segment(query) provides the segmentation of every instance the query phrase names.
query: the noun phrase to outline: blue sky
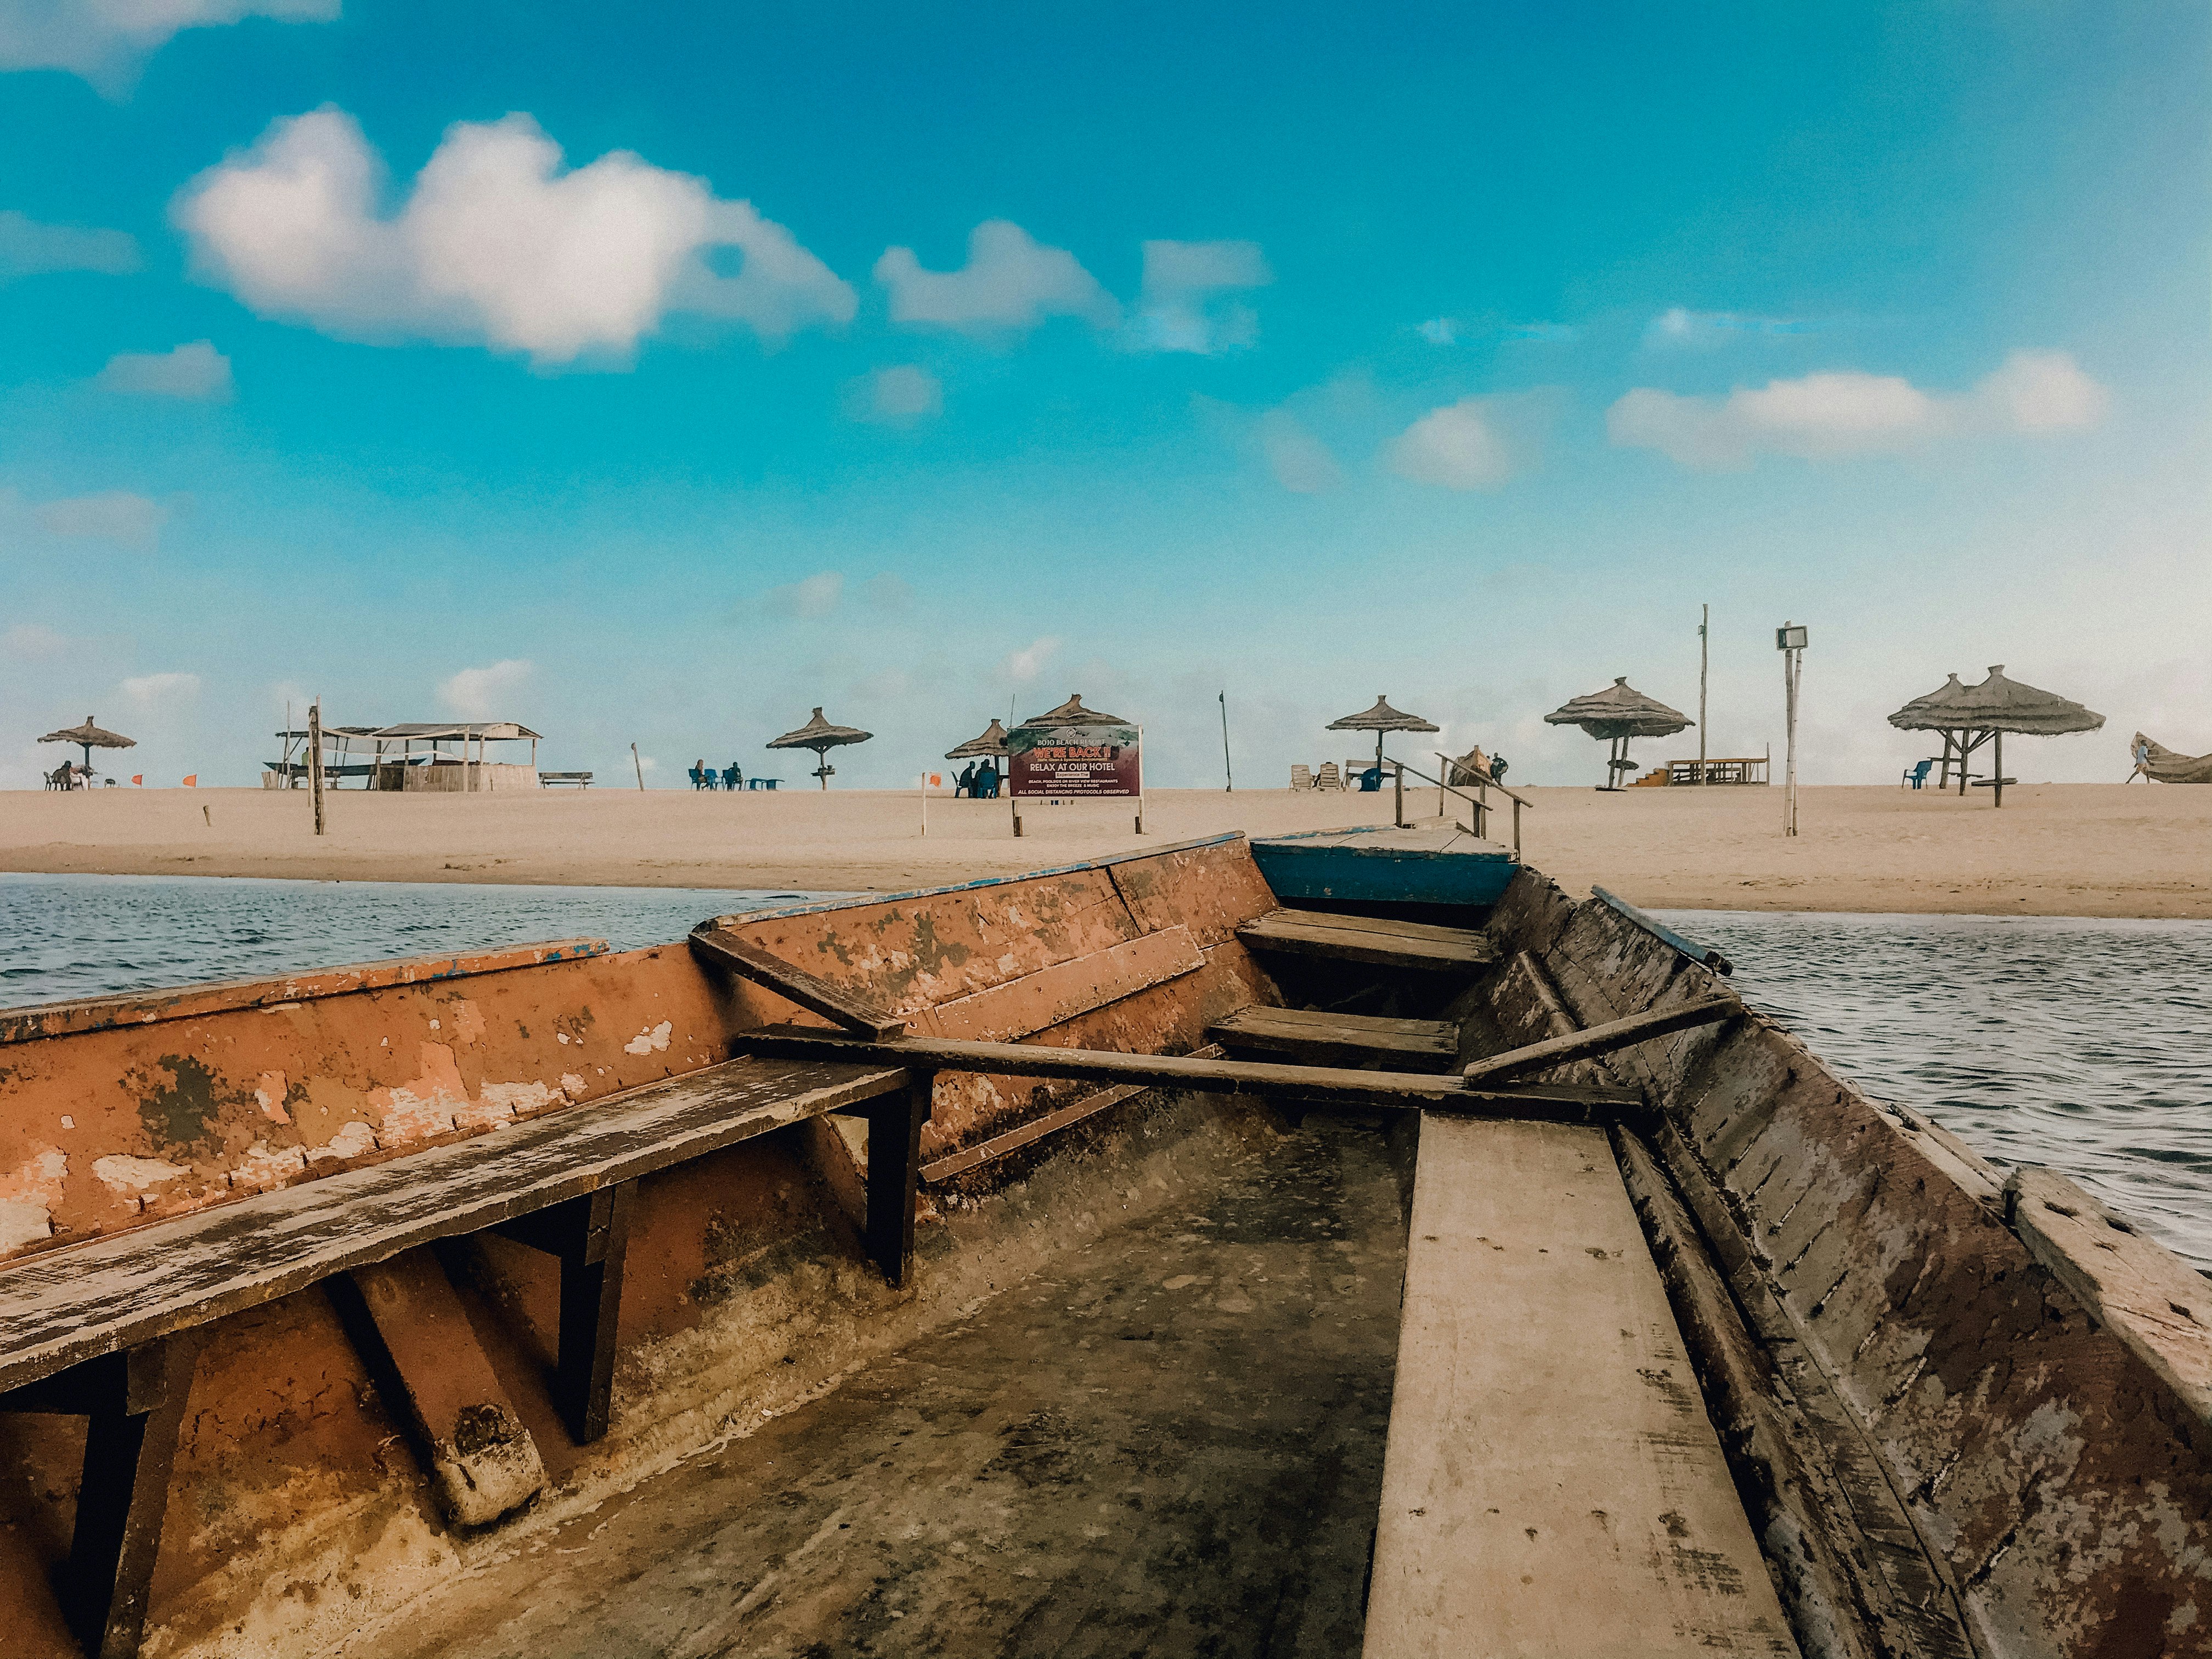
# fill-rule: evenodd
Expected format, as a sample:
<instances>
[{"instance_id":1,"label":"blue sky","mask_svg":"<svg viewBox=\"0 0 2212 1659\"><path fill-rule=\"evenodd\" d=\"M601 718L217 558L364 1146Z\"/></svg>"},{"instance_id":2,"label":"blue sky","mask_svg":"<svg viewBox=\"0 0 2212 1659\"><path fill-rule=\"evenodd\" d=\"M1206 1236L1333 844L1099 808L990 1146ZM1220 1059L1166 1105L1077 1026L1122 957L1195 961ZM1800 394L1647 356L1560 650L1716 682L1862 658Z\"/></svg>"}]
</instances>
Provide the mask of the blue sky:
<instances>
[{"instance_id":1,"label":"blue sky","mask_svg":"<svg viewBox=\"0 0 2212 1659\"><path fill-rule=\"evenodd\" d=\"M2021 776L2117 780L2131 730L2208 750L2206 18L2200 6L1429 7L457 7L312 0L180 0L201 26L127 36L82 0L0 0L0 783L21 787L54 754L27 739L87 713L137 737L147 781L251 782L289 696L352 724L485 713L547 731L546 764L615 770L635 740L670 782L696 755L752 766L814 703L879 737L840 759L840 783L898 783L994 715L1085 700L1146 722L1156 783L1218 783L1220 690L1248 784L1352 750L1322 725L1385 692L1543 782L1595 781L1598 747L1540 715L1617 676L1693 709L1698 605L1714 605L1713 750L1779 745L1776 623L1809 621L1805 769L1814 781L1882 781L1924 746L1881 721L1903 699L1993 662L2107 713L2106 735L2030 745Z\"/></svg>"}]
</instances>

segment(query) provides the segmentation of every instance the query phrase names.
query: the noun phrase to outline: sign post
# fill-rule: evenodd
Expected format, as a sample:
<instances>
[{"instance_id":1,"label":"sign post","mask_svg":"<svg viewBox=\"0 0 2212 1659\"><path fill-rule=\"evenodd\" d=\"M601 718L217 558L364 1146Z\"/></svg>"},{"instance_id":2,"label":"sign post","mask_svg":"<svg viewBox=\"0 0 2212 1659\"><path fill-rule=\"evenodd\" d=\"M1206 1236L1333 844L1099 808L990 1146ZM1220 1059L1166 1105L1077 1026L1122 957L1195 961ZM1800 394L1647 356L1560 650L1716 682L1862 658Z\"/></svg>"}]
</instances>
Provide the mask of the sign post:
<instances>
[{"instance_id":1,"label":"sign post","mask_svg":"<svg viewBox=\"0 0 2212 1659\"><path fill-rule=\"evenodd\" d=\"M1786 622L1777 632L1777 646L1784 656L1786 738L1784 816L1784 836L1792 837L1797 836L1796 729L1802 653L1808 643L1808 629Z\"/></svg>"},{"instance_id":2,"label":"sign post","mask_svg":"<svg viewBox=\"0 0 2212 1659\"><path fill-rule=\"evenodd\" d=\"M943 777L939 774L926 772L921 775L921 833L922 837L927 837L927 806L929 790L933 787L941 786Z\"/></svg>"},{"instance_id":3,"label":"sign post","mask_svg":"<svg viewBox=\"0 0 2212 1659\"><path fill-rule=\"evenodd\" d=\"M1133 799L1136 801L1135 833L1144 835L1144 787L1141 758L1141 726L1107 726L1073 727L1017 726L1008 735L1006 782L1016 836L1023 835L1021 801L1025 797L1069 799Z\"/></svg>"}]
</instances>

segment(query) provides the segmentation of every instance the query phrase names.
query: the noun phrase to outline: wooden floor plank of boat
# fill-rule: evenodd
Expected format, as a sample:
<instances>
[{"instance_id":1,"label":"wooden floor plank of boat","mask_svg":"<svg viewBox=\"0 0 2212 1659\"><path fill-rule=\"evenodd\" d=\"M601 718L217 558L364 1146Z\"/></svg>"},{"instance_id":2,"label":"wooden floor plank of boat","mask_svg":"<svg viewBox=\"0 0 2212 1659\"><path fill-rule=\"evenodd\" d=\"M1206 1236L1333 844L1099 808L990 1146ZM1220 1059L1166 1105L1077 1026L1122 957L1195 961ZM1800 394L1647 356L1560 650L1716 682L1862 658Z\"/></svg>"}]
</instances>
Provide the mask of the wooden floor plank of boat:
<instances>
[{"instance_id":1,"label":"wooden floor plank of boat","mask_svg":"<svg viewBox=\"0 0 2212 1659\"><path fill-rule=\"evenodd\" d=\"M1364 1647L1365 1659L1666 1659L1667 1656L1797 1654L1705 1407L1656 1272L1603 1132L1574 1126L1451 1120L1429 1115L1421 1126L1402 1322Z\"/></svg>"},{"instance_id":2,"label":"wooden floor plank of boat","mask_svg":"<svg viewBox=\"0 0 2212 1659\"><path fill-rule=\"evenodd\" d=\"M1292 1054L1332 1054L1347 1050L1401 1060L1451 1061L1457 1057L1459 1030L1453 1022L1356 1015L1328 1011L1290 1009L1255 1006L1237 1011L1210 1028L1208 1036L1225 1046Z\"/></svg>"},{"instance_id":3,"label":"wooden floor plank of boat","mask_svg":"<svg viewBox=\"0 0 2212 1659\"><path fill-rule=\"evenodd\" d=\"M1285 908L1239 926L1237 936L1250 949L1316 956L1371 965L1449 971L1483 968L1496 960L1496 948L1480 931Z\"/></svg>"}]
</instances>

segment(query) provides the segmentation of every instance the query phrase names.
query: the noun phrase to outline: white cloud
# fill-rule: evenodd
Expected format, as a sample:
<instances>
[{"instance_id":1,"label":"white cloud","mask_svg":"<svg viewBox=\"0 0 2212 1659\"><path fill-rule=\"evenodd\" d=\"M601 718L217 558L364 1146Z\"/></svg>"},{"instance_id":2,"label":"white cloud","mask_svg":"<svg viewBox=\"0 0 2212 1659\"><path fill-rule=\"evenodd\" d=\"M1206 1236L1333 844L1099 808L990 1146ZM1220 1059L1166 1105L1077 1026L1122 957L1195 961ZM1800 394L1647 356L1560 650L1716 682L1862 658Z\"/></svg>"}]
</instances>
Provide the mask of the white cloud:
<instances>
[{"instance_id":1,"label":"white cloud","mask_svg":"<svg viewBox=\"0 0 2212 1659\"><path fill-rule=\"evenodd\" d=\"M76 73L112 97L127 90L143 59L177 33L189 27L234 24L253 15L284 21L329 21L339 15L339 0L0 0L0 69L59 69Z\"/></svg>"},{"instance_id":2,"label":"white cloud","mask_svg":"<svg viewBox=\"0 0 2212 1659\"><path fill-rule=\"evenodd\" d=\"M1459 337L1459 325L1454 319L1440 316L1425 320L1419 325L1418 331L1431 343L1441 346L1457 344Z\"/></svg>"},{"instance_id":3,"label":"white cloud","mask_svg":"<svg viewBox=\"0 0 2212 1659\"><path fill-rule=\"evenodd\" d=\"M1039 245L1023 228L1002 219L981 222L969 234L967 264L956 271L940 272L924 269L911 247L892 246L879 258L872 275L888 290L890 320L983 334L1028 331L1051 316L1076 316L1103 327L1118 321L1120 306L1067 250Z\"/></svg>"},{"instance_id":4,"label":"white cloud","mask_svg":"<svg viewBox=\"0 0 2212 1659\"><path fill-rule=\"evenodd\" d=\"M187 672L169 672L124 679L119 689L139 708L149 710L158 709L198 696L202 685L198 676Z\"/></svg>"},{"instance_id":5,"label":"white cloud","mask_svg":"<svg viewBox=\"0 0 2212 1659\"><path fill-rule=\"evenodd\" d=\"M504 707L530 678L535 668L527 659L502 659L489 665L460 670L439 685L437 695L443 706L453 714L470 720L513 717L512 710Z\"/></svg>"},{"instance_id":6,"label":"white cloud","mask_svg":"<svg viewBox=\"0 0 2212 1659\"><path fill-rule=\"evenodd\" d=\"M103 388L121 392L202 401L228 402L235 392L230 359L214 349L210 341L203 340L179 345L167 353L123 353L112 357L94 382Z\"/></svg>"},{"instance_id":7,"label":"white cloud","mask_svg":"<svg viewBox=\"0 0 2212 1659\"><path fill-rule=\"evenodd\" d=\"M296 319L344 337L475 342L528 353L540 365L628 354L673 310L737 318L773 342L810 323L849 321L856 307L852 290L781 226L761 217L747 202L718 199L705 180L653 167L632 153L617 151L565 171L560 149L526 114L450 127L394 217L376 216L382 167L349 114L328 107L273 124L253 149L203 173L179 196L173 215L191 241L196 274L228 290L260 314ZM716 275L706 257L716 248L736 248L743 258L736 276Z\"/></svg>"},{"instance_id":8,"label":"white cloud","mask_svg":"<svg viewBox=\"0 0 2212 1659\"><path fill-rule=\"evenodd\" d=\"M16 623L0 634L0 657L25 661L50 660L64 655L70 647L70 641L55 631L36 623Z\"/></svg>"},{"instance_id":9,"label":"white cloud","mask_svg":"<svg viewBox=\"0 0 2212 1659\"><path fill-rule=\"evenodd\" d=\"M129 234L118 230L39 223L17 210L0 210L0 278L56 271L82 270L118 275L138 270L141 263L138 244ZM0 0L0 18L4 18L7 0ZM0 22L0 40L4 40L4 22Z\"/></svg>"},{"instance_id":10,"label":"white cloud","mask_svg":"<svg viewBox=\"0 0 2212 1659\"><path fill-rule=\"evenodd\" d=\"M1642 341L1650 349L1711 347L1748 336L1791 336L1812 333L1820 325L1808 319L1765 317L1730 313L1700 313L1677 307L1659 314L1648 325Z\"/></svg>"},{"instance_id":11,"label":"white cloud","mask_svg":"<svg viewBox=\"0 0 2212 1659\"><path fill-rule=\"evenodd\" d=\"M1342 471L1331 450L1302 422L1286 411L1276 409L1261 417L1258 424L1258 441L1272 475L1282 487L1297 494L1320 494L1335 488L1342 480Z\"/></svg>"},{"instance_id":12,"label":"white cloud","mask_svg":"<svg viewBox=\"0 0 2212 1659\"><path fill-rule=\"evenodd\" d=\"M895 574L881 573L869 580L863 586L863 599L871 608L884 612L900 612L910 608L915 597L915 591L910 584Z\"/></svg>"},{"instance_id":13,"label":"white cloud","mask_svg":"<svg viewBox=\"0 0 2212 1659\"><path fill-rule=\"evenodd\" d=\"M774 613L793 617L816 617L830 614L841 602L845 580L840 572L827 571L815 574L799 581L770 589L763 596L762 607Z\"/></svg>"},{"instance_id":14,"label":"white cloud","mask_svg":"<svg viewBox=\"0 0 2212 1659\"><path fill-rule=\"evenodd\" d=\"M1139 308L1129 330L1128 343L1134 349L1210 355L1253 343L1258 334L1257 318L1249 307L1224 295L1273 283L1273 274L1257 243L1233 240L1189 242L1150 240L1143 244L1144 274Z\"/></svg>"},{"instance_id":15,"label":"white cloud","mask_svg":"<svg viewBox=\"0 0 2212 1659\"><path fill-rule=\"evenodd\" d=\"M34 509L38 523L52 535L101 540L136 550L149 550L156 545L161 527L169 515L168 508L148 497L128 492L116 491L47 502Z\"/></svg>"},{"instance_id":16,"label":"white cloud","mask_svg":"<svg viewBox=\"0 0 2212 1659\"><path fill-rule=\"evenodd\" d=\"M1391 471L1407 479L1461 491L1498 489L1512 477L1517 467L1510 440L1492 414L1492 399L1471 396L1431 411L1410 426L1392 445L1389 457Z\"/></svg>"},{"instance_id":17,"label":"white cloud","mask_svg":"<svg viewBox=\"0 0 2212 1659\"><path fill-rule=\"evenodd\" d=\"M1017 684L1027 684L1036 679L1051 657L1057 653L1062 642L1058 636L1042 636L1027 647L1011 653L1001 665L1001 672Z\"/></svg>"},{"instance_id":18,"label":"white cloud","mask_svg":"<svg viewBox=\"0 0 2212 1659\"><path fill-rule=\"evenodd\" d=\"M1848 371L1816 374L1753 389L1738 387L1723 398L1680 396L1650 388L1631 390L1607 411L1608 433L1617 446L1656 448L1683 465L1708 470L1741 469L1763 452L1814 460L1903 453L1961 435L2001 432L2039 433L2083 429L2099 423L2109 407L2109 394L2066 354L2019 351L1969 392L1954 395L1926 392L1903 378Z\"/></svg>"},{"instance_id":19,"label":"white cloud","mask_svg":"<svg viewBox=\"0 0 2212 1659\"><path fill-rule=\"evenodd\" d=\"M915 365L898 365L874 370L865 380L857 410L863 418L885 425L907 426L943 413L942 384L938 377Z\"/></svg>"}]
</instances>

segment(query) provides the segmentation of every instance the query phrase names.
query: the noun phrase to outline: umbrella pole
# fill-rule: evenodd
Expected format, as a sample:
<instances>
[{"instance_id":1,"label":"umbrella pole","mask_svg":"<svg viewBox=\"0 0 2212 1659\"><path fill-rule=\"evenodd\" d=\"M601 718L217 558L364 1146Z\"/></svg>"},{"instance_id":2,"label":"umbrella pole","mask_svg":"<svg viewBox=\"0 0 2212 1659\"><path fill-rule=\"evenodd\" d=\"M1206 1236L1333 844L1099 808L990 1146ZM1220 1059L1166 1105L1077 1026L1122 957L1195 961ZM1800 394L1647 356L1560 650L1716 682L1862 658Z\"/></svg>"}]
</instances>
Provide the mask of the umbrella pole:
<instances>
[{"instance_id":1,"label":"umbrella pole","mask_svg":"<svg viewBox=\"0 0 2212 1659\"><path fill-rule=\"evenodd\" d=\"M1993 806L2001 808L2002 791L2004 782L2002 749L2002 731L1998 730L1994 735L1994 759Z\"/></svg>"}]
</instances>

